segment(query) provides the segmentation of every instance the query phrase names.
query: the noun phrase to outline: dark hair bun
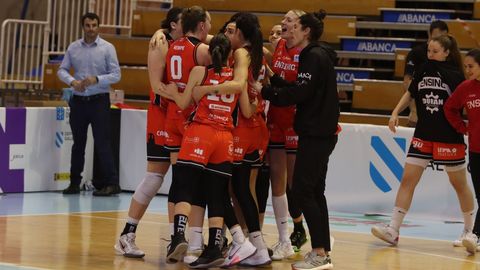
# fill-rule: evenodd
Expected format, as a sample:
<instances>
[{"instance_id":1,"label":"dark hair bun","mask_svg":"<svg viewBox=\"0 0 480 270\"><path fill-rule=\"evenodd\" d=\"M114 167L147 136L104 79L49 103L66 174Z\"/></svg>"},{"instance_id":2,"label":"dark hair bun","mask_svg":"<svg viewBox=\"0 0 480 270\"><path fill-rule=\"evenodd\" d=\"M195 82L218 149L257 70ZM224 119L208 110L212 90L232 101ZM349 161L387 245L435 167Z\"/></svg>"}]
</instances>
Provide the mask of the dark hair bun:
<instances>
[{"instance_id":1,"label":"dark hair bun","mask_svg":"<svg viewBox=\"0 0 480 270\"><path fill-rule=\"evenodd\" d=\"M326 16L327 14L325 10L323 9L321 9L317 12L315 12L313 13L316 18L322 21L323 21L323 20Z\"/></svg>"}]
</instances>

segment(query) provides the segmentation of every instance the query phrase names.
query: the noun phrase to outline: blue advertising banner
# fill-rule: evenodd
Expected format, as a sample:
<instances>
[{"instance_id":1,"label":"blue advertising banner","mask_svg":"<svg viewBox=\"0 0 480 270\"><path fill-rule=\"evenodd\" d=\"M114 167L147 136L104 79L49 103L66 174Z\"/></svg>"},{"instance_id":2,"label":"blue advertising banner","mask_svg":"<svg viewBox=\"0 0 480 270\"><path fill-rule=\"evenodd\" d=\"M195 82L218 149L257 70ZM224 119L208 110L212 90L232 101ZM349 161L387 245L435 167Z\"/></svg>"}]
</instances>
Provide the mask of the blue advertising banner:
<instances>
[{"instance_id":1,"label":"blue advertising banner","mask_svg":"<svg viewBox=\"0 0 480 270\"><path fill-rule=\"evenodd\" d=\"M386 39L384 40L376 38L374 39L369 39L368 37L364 39L354 38L356 39L342 38L341 43L342 50L347 51L371 52L388 53L394 53L396 48L411 48L413 41L395 40L390 40Z\"/></svg>"},{"instance_id":2,"label":"blue advertising banner","mask_svg":"<svg viewBox=\"0 0 480 270\"><path fill-rule=\"evenodd\" d=\"M410 23L429 24L434 21L439 20L445 20L452 19L452 13L448 12L433 12L435 11L429 12L425 11L405 10L382 10L382 18L383 22L404 23Z\"/></svg>"},{"instance_id":3,"label":"blue advertising banner","mask_svg":"<svg viewBox=\"0 0 480 270\"><path fill-rule=\"evenodd\" d=\"M348 84L353 83L354 78L355 79L369 79L370 77L370 71L365 71L342 69L343 70L336 69L336 79L337 83L343 83Z\"/></svg>"}]
</instances>

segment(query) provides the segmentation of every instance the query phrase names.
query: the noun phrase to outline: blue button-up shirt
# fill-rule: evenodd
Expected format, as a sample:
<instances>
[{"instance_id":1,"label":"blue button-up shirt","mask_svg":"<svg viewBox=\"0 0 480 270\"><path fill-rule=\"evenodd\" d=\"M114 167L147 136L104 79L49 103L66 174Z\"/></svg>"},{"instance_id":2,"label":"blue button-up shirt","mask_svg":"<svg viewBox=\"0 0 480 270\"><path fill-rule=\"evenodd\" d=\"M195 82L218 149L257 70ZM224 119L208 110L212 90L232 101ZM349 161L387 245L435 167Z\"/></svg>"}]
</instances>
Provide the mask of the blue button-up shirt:
<instances>
[{"instance_id":1,"label":"blue button-up shirt","mask_svg":"<svg viewBox=\"0 0 480 270\"><path fill-rule=\"evenodd\" d=\"M64 82L69 85L75 80L82 80L89 76L96 76L98 79L98 83L91 85L83 92L74 91L74 95L88 96L103 93L108 93L110 89L110 85L120 81L121 77L120 69L115 49L112 44L99 37L92 43L90 44L85 43L84 39L80 39L70 44L66 52L63 60L57 73L58 77ZM72 77L69 72L71 66L74 70L74 76Z\"/></svg>"}]
</instances>

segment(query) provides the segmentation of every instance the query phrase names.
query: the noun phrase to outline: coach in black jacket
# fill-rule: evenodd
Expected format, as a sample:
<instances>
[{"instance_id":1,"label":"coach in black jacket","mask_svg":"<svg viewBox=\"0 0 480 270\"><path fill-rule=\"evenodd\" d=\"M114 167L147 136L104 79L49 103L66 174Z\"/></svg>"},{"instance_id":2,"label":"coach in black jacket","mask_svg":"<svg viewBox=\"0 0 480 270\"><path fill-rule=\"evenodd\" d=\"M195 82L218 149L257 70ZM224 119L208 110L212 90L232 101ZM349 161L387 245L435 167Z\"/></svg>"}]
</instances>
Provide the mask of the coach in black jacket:
<instances>
[{"instance_id":1,"label":"coach in black jacket","mask_svg":"<svg viewBox=\"0 0 480 270\"><path fill-rule=\"evenodd\" d=\"M308 13L300 17L298 26L292 31L297 46L304 48L299 56L299 69L296 82L291 85L275 74L271 79L271 85L261 88L262 97L277 106L286 106L296 104L296 112L294 124L294 128L299 137L298 147L293 179L292 193L302 209L311 235L312 251L305 259L292 265L294 269L309 269L313 266L322 265L326 269L331 269L333 266L329 257L330 245L328 213L327 203L324 194L327 169L329 157L336 145L339 113L339 106L336 81L336 74L334 70L335 52L327 46L317 42L323 32L323 19L326 13L322 11L318 13Z\"/></svg>"}]
</instances>

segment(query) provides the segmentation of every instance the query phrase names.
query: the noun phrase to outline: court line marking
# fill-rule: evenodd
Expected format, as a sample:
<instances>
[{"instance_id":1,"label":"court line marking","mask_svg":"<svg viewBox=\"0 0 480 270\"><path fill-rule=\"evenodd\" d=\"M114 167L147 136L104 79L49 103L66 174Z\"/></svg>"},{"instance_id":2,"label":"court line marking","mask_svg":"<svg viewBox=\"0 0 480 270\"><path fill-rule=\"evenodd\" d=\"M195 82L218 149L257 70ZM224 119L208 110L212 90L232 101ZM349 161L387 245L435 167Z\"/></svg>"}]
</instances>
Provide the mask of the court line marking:
<instances>
[{"instance_id":1,"label":"court line marking","mask_svg":"<svg viewBox=\"0 0 480 270\"><path fill-rule=\"evenodd\" d=\"M389 249L416 254L420 254L426 256L430 256L435 257L462 262L466 262L471 263L476 265L480 265L480 262L459 258L453 257L432 253L424 252L417 250L410 249L398 247L391 247L387 246L383 247L379 247L374 245L361 242L357 242L345 240L338 240L335 237L335 242L341 243L361 245L362 246L366 246L370 248L379 249L387 248ZM120 218L105 217L88 215L78 214L74 216L100 219L113 220L120 220ZM444 240L437 240L425 239L410 237L401 237L416 240L438 241L445 242L451 242ZM168 224L168 222L154 221L142 221L142 223L159 224ZM361 234L366 235L366 233L354 232L345 232L350 233ZM265 224L268 225L273 226L273 224ZM269 235L267 232L263 234ZM342 232L341 230L337 232Z\"/></svg>"},{"instance_id":2,"label":"court line marking","mask_svg":"<svg viewBox=\"0 0 480 270\"><path fill-rule=\"evenodd\" d=\"M361 242L357 242L345 240L339 240L335 239L335 243L339 242L340 243L350 244L350 245L354 244L360 246L368 246L369 248L382 249L390 249L415 254L420 254L420 255L436 257L462 262L466 262L471 263L476 265L480 265L480 262L459 258L442 255L433 253L423 252L418 250L414 250L405 248L397 247L386 246L382 247L383 246L377 246ZM418 238L414 238L412 239L416 239ZM473 255L472 258L474 257Z\"/></svg>"},{"instance_id":3,"label":"court line marking","mask_svg":"<svg viewBox=\"0 0 480 270\"><path fill-rule=\"evenodd\" d=\"M10 263L0 262L0 266L6 266L14 268L23 269L33 269L44 270L48 270L48 268L33 267L18 265L20 264Z\"/></svg>"},{"instance_id":4,"label":"court line marking","mask_svg":"<svg viewBox=\"0 0 480 270\"><path fill-rule=\"evenodd\" d=\"M451 260L462 262L466 262L471 263L476 265L480 265L480 262L472 261L471 260L452 257L438 254L425 252L398 247L378 247L373 245L360 242L356 242L345 240L340 240L336 239L335 241L339 243L353 244L363 246L379 249L385 248L394 249L405 252L419 254ZM52 214L30 215L33 216L58 215L68 216L69 215L84 218L89 218L109 220L121 220L124 218L103 217L101 216L87 215L93 212L73 212L71 213L58 213ZM401 237L416 240L423 240L445 242L449 242L451 241L432 239L428 239L412 237ZM156 221L152 221L142 220L142 224L143 223L160 225L158 224L168 224L168 222ZM123 210L115 210L113 211L96 211L92 213L127 212ZM345 233L362 234L364 235L368 233L356 232L349 232L339 231L338 232ZM19 266L25 269L30 269L27 267ZM43 268L29 268L32 269L45 269ZM273 226L273 224L265 224L269 225ZM21 217L26 215L20 215ZM1 266L4 263L0 263ZM159 214L153 214L156 215L161 215ZM332 231L335 232L336 230Z\"/></svg>"},{"instance_id":5,"label":"court line marking","mask_svg":"<svg viewBox=\"0 0 480 270\"><path fill-rule=\"evenodd\" d=\"M54 216L59 215L63 216L74 215L78 215L89 216L86 214L99 213L113 213L126 212L128 215L128 210L101 210L99 211L84 211L74 212L52 213L28 214L3 215L0 215L0 218L7 217L20 217L43 216L48 216L52 215ZM447 240L427 238L407 236L402 236L402 238L423 240L443 242L452 242L452 240ZM365 234L370 234L367 232L357 232L346 230L337 230L333 230L335 231L348 233ZM162 213L154 213L148 212L149 215L167 216ZM151 222L142 220L142 223L160 224L164 224L163 222L159 223ZM148 209L149 212L155 209ZM117 220L121 218L116 218ZM271 225L273 224L265 223ZM267 219L267 216L264 217ZM107 217L103 217L107 219ZM96 217L99 218L101 217Z\"/></svg>"}]
</instances>

